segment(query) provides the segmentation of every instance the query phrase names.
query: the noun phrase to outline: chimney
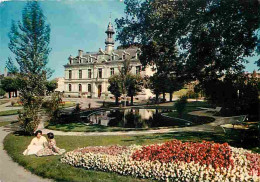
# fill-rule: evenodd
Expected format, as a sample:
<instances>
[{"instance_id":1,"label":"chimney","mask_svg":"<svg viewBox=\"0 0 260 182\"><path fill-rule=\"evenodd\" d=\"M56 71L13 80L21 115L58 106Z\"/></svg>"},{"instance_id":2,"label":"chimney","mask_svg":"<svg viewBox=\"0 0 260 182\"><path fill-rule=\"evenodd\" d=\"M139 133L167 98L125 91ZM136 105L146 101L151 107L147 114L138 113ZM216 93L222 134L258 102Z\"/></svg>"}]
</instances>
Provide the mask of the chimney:
<instances>
[{"instance_id":1,"label":"chimney","mask_svg":"<svg viewBox=\"0 0 260 182\"><path fill-rule=\"evenodd\" d=\"M83 56L83 50L78 50L78 56L81 57Z\"/></svg>"}]
</instances>

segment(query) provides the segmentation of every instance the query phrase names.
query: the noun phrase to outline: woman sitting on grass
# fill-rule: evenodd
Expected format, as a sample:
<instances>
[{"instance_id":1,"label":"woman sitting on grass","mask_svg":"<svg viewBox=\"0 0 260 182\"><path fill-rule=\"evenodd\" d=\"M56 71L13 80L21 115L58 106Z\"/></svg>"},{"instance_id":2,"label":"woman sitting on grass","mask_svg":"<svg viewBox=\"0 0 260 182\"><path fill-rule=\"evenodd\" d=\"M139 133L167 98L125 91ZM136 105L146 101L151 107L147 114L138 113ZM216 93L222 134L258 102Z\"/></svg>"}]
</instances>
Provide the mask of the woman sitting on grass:
<instances>
[{"instance_id":1,"label":"woman sitting on grass","mask_svg":"<svg viewBox=\"0 0 260 182\"><path fill-rule=\"evenodd\" d=\"M65 149L61 149L56 146L56 142L54 138L54 134L53 133L49 133L47 134L48 138L48 143L46 147L40 150L35 154L38 156L43 156L56 155L60 155L64 153L65 151Z\"/></svg>"},{"instance_id":2,"label":"woman sitting on grass","mask_svg":"<svg viewBox=\"0 0 260 182\"><path fill-rule=\"evenodd\" d=\"M37 154L37 152L43 149L47 146L47 141L45 137L43 135L42 137L42 132L43 131L39 130L35 132L35 136L37 136L33 138L30 144L27 148L23 153L23 155L33 155Z\"/></svg>"}]
</instances>

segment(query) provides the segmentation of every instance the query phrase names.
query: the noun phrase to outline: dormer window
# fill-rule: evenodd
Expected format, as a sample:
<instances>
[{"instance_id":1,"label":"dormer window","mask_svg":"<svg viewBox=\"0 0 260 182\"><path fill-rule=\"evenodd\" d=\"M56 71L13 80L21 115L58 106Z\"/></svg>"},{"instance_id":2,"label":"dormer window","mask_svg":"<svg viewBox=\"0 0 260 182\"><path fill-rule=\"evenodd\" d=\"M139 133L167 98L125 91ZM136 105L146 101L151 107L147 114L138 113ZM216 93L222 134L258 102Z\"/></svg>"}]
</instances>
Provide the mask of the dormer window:
<instances>
[{"instance_id":1,"label":"dormer window","mask_svg":"<svg viewBox=\"0 0 260 182\"><path fill-rule=\"evenodd\" d=\"M113 56L111 58L113 62L115 59L115 55L111 55Z\"/></svg>"},{"instance_id":2,"label":"dormer window","mask_svg":"<svg viewBox=\"0 0 260 182\"><path fill-rule=\"evenodd\" d=\"M82 61L80 57L79 59L79 63L82 63Z\"/></svg>"},{"instance_id":3,"label":"dormer window","mask_svg":"<svg viewBox=\"0 0 260 182\"><path fill-rule=\"evenodd\" d=\"M123 61L124 60L126 59L126 55L124 53L122 56Z\"/></svg>"},{"instance_id":4,"label":"dormer window","mask_svg":"<svg viewBox=\"0 0 260 182\"><path fill-rule=\"evenodd\" d=\"M90 62L92 62L92 57L90 57Z\"/></svg>"}]
</instances>

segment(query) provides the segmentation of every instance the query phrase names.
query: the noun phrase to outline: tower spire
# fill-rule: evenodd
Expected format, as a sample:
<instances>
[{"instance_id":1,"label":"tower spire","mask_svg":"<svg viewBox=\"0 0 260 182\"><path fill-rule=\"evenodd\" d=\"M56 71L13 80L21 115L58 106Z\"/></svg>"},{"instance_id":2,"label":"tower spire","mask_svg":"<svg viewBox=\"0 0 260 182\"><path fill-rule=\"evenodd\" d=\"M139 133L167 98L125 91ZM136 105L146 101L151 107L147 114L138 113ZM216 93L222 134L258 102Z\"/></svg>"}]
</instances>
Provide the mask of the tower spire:
<instances>
[{"instance_id":1,"label":"tower spire","mask_svg":"<svg viewBox=\"0 0 260 182\"><path fill-rule=\"evenodd\" d=\"M107 29L105 33L107 34L107 37L105 41L106 46L105 49L107 52L108 53L110 54L113 50L114 48L114 43L113 34L115 33L113 27L112 23L111 22L111 13L110 11L110 16L109 20L110 18L109 23Z\"/></svg>"}]
</instances>

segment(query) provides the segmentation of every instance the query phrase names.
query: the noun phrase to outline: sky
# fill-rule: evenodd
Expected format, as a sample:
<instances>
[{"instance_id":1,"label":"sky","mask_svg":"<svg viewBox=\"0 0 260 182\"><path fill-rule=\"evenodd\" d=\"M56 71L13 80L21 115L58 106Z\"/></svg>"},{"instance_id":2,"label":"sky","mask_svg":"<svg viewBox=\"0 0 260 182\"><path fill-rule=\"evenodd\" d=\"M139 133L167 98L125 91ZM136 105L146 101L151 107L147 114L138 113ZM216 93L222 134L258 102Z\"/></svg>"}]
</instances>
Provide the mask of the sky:
<instances>
[{"instance_id":1,"label":"sky","mask_svg":"<svg viewBox=\"0 0 260 182\"><path fill-rule=\"evenodd\" d=\"M80 0L82 1L68 0L64 1L44 1L40 3L44 14L51 27L50 47L52 50L49 56L49 62L47 66L55 71L52 76L52 78L60 77L64 77L64 65L68 63L68 58L70 55L77 56L79 48L87 52L98 51L99 48L105 49L105 40L106 36L105 32L110 19L110 11L113 25L115 26L114 19L124 16L124 3L119 0ZM24 1L6 1L0 3L0 73L2 74L4 71L5 64L9 56L14 57L8 46L9 41L8 34L10 30L12 20L16 21L21 20L21 14L26 2ZM115 48L119 45L116 41Z\"/></svg>"},{"instance_id":2,"label":"sky","mask_svg":"<svg viewBox=\"0 0 260 182\"><path fill-rule=\"evenodd\" d=\"M112 16L112 22L115 28L114 19L124 16L124 10L125 6L122 0L50 0L46 1L41 1L41 7L46 18L51 27L51 36L50 47L52 50L49 56L49 60L48 67L54 70L54 72L51 78L62 77L64 76L64 69L63 65L67 64L69 55L75 56L78 54L78 50L81 49L86 52L98 51L99 48L105 49L105 45L104 43L106 36L105 32L109 21L110 11ZM4 72L5 63L9 57L14 57L8 46L9 41L8 34L10 30L12 20L16 21L21 20L21 14L26 2L24 1L10 1L0 0L0 73ZM249 62L246 66L246 71L251 72L258 69L254 63L259 57L254 57L248 58ZM115 47L116 47L120 44L116 42Z\"/></svg>"}]
</instances>

